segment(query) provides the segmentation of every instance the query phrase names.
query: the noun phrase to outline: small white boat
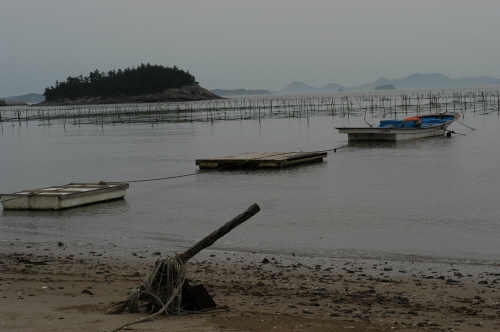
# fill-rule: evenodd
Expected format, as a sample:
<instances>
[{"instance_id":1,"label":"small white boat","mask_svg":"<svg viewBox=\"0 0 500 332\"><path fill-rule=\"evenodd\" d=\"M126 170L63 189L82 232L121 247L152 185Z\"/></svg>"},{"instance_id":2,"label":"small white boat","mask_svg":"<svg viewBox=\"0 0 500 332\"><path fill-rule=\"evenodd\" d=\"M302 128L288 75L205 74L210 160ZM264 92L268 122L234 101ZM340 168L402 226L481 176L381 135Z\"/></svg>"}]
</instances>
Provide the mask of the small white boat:
<instances>
[{"instance_id":1,"label":"small white boat","mask_svg":"<svg viewBox=\"0 0 500 332\"><path fill-rule=\"evenodd\" d=\"M336 127L340 133L347 133L349 141L371 141L375 140L388 141L395 141L443 135L448 132L447 128L456 120L461 116L455 113L441 113L439 114L432 114L416 116L402 120L385 120L381 121L378 127Z\"/></svg>"},{"instance_id":2,"label":"small white boat","mask_svg":"<svg viewBox=\"0 0 500 332\"><path fill-rule=\"evenodd\" d=\"M129 187L129 183L98 182L100 183L72 183L65 185L33 190L25 190L11 194L0 194L4 210L57 210L117 199L125 197L127 188Z\"/></svg>"}]
</instances>

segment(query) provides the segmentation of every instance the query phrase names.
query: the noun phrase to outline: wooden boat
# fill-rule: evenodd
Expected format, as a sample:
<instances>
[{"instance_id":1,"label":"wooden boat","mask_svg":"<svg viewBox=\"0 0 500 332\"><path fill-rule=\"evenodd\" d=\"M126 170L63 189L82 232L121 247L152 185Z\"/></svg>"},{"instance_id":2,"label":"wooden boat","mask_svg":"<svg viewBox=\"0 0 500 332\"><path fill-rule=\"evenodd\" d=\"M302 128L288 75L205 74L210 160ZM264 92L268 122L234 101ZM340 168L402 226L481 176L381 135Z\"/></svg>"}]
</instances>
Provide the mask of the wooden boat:
<instances>
[{"instance_id":1,"label":"wooden boat","mask_svg":"<svg viewBox=\"0 0 500 332\"><path fill-rule=\"evenodd\" d=\"M33 190L25 190L11 194L0 194L4 210L57 210L117 199L125 197L127 188L130 187L128 183L99 182L101 183L72 183L65 185Z\"/></svg>"},{"instance_id":2,"label":"wooden boat","mask_svg":"<svg viewBox=\"0 0 500 332\"><path fill-rule=\"evenodd\" d=\"M438 114L432 114L416 116L402 120L385 120L381 121L378 127L336 127L340 133L347 133L349 141L370 141L374 140L391 141L395 141L443 135L451 132L446 129L461 116L455 113L440 113Z\"/></svg>"}]
</instances>

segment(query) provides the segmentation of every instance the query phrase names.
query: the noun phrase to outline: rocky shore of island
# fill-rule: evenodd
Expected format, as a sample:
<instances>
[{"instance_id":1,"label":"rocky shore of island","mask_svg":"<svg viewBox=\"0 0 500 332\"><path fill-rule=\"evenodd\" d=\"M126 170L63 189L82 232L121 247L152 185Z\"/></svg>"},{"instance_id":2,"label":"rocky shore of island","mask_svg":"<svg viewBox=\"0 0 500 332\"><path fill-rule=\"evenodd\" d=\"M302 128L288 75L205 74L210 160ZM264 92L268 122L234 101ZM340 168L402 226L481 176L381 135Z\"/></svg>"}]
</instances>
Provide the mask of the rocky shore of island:
<instances>
[{"instance_id":1,"label":"rocky shore of island","mask_svg":"<svg viewBox=\"0 0 500 332\"><path fill-rule=\"evenodd\" d=\"M218 96L197 84L194 84L176 88L167 89L160 93L155 93L132 96L123 96L106 98L98 97L85 97L73 99L66 98L58 100L46 101L36 104L36 106L55 106L78 105L120 104L141 103L178 102L223 99L223 97Z\"/></svg>"}]
</instances>

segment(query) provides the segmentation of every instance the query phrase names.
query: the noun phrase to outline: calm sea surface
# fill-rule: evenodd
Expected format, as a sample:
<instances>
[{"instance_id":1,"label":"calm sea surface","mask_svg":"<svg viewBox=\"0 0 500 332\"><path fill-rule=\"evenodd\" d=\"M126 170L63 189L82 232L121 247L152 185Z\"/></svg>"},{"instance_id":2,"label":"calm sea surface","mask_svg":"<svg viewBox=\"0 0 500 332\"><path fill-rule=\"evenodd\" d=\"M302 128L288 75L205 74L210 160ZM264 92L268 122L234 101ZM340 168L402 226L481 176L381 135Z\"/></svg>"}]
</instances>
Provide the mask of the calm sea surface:
<instances>
[{"instance_id":1,"label":"calm sea surface","mask_svg":"<svg viewBox=\"0 0 500 332\"><path fill-rule=\"evenodd\" d=\"M397 257L405 259L481 260L500 262L500 116L495 112L485 115L468 112L459 120L476 131L455 122L449 129L464 134L392 143L370 143L352 144L336 152L330 151L324 162L281 170L199 171L194 160L245 152L281 152L329 150L347 145L347 135L337 133L336 126L365 126L363 117L317 116L300 118L223 121L212 123L166 123L153 126L146 124L39 126L37 122L3 123L0 138L0 192L5 193L77 182L128 181L159 178L189 174L194 175L168 180L131 183L125 200L54 212L0 211L0 247L15 241L52 244L62 241L69 247L88 244L105 245L118 252L146 248L180 252L237 215L254 203L260 204L261 212L218 241L214 247L222 249L324 256L373 257ZM378 123L380 118L368 117L367 122Z\"/></svg>"}]
</instances>

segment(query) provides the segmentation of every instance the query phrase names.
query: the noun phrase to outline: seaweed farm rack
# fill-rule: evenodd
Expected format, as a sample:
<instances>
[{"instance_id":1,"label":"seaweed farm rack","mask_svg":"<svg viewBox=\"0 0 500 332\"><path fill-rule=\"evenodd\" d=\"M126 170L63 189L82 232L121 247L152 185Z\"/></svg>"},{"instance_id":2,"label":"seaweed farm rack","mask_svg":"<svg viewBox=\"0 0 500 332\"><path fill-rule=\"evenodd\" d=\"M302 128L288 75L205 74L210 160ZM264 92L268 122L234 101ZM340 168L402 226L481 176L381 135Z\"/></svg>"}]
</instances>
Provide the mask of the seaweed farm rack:
<instances>
[{"instance_id":1,"label":"seaweed farm rack","mask_svg":"<svg viewBox=\"0 0 500 332\"><path fill-rule=\"evenodd\" d=\"M367 116L396 117L403 114L419 114L449 112L462 113L466 112L483 113L500 112L500 95L498 91L481 91L459 92L448 91L437 93L399 93L385 94L377 93L367 94L353 93L344 95L336 94L322 94L256 97L201 101L135 104L86 105L76 106L5 106L0 108L0 124L6 123L19 124L30 121L37 121L39 125L82 125L86 124L107 125L143 123L154 124L173 122L213 122L229 120L263 119L270 118L306 118L319 115L328 116Z\"/></svg>"}]
</instances>

